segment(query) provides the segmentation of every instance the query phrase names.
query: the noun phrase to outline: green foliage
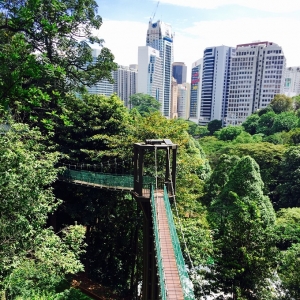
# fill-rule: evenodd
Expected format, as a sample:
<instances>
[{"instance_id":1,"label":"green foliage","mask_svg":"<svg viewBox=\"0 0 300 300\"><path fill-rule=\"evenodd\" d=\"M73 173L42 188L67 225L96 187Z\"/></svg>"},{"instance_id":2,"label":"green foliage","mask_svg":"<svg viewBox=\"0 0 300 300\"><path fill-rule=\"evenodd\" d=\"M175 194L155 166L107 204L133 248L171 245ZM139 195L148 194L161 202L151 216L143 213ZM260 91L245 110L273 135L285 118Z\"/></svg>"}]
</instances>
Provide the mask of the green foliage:
<instances>
[{"instance_id":1,"label":"green foliage","mask_svg":"<svg viewBox=\"0 0 300 300\"><path fill-rule=\"evenodd\" d=\"M242 133L243 129L243 127L241 126L232 126L228 125L230 126L225 127L222 129L216 132L215 131L215 135L219 138L218 139L225 141L231 141L235 139L238 135Z\"/></svg>"},{"instance_id":2,"label":"green foliage","mask_svg":"<svg viewBox=\"0 0 300 300\"><path fill-rule=\"evenodd\" d=\"M278 207L282 208L291 207L300 207L300 176L299 172L300 162L300 146L295 146L289 148L285 153L281 166L280 183L277 188L277 192L279 197Z\"/></svg>"},{"instance_id":3,"label":"green foliage","mask_svg":"<svg viewBox=\"0 0 300 300\"><path fill-rule=\"evenodd\" d=\"M300 243L300 207L295 207L293 208L281 209L277 212L276 231L278 238L278 247L282 250L286 250L294 243Z\"/></svg>"},{"instance_id":4,"label":"green foliage","mask_svg":"<svg viewBox=\"0 0 300 300\"><path fill-rule=\"evenodd\" d=\"M270 103L270 106L276 114L293 110L293 99L284 95L285 94L276 94L273 99Z\"/></svg>"},{"instance_id":5,"label":"green foliage","mask_svg":"<svg viewBox=\"0 0 300 300\"><path fill-rule=\"evenodd\" d=\"M65 99L71 93L77 92L81 93L86 85L90 86L105 78L112 80L111 71L118 66L113 62L114 57L107 48L103 47L95 63L93 61L91 45L95 43L101 46L103 41L93 35L92 32L99 29L102 23L101 17L97 15L97 3L93 0L82 1L74 0L63 1L59 0L53 0L49 1L41 0L39 1L0 1L0 10L5 12L0 19L0 36L2 37L0 61L4 67L0 72L1 83L0 88L0 103L3 108L9 107L14 116L33 122L39 121L39 125L45 127L50 130L54 130L54 124L59 120L63 123L66 119L61 111L64 106Z\"/></svg>"},{"instance_id":6,"label":"green foliage","mask_svg":"<svg viewBox=\"0 0 300 300\"><path fill-rule=\"evenodd\" d=\"M298 95L292 98L293 102L293 105L295 110L299 110L300 106L300 95Z\"/></svg>"},{"instance_id":7,"label":"green foliage","mask_svg":"<svg viewBox=\"0 0 300 300\"><path fill-rule=\"evenodd\" d=\"M153 97L147 94L139 93L130 96L130 107L134 108L143 116L153 112L158 111L160 110L161 104Z\"/></svg>"},{"instance_id":8,"label":"green foliage","mask_svg":"<svg viewBox=\"0 0 300 300\"><path fill-rule=\"evenodd\" d=\"M300 128L296 128L290 131L290 137L292 141L293 144L296 145L300 143Z\"/></svg>"},{"instance_id":9,"label":"green foliage","mask_svg":"<svg viewBox=\"0 0 300 300\"><path fill-rule=\"evenodd\" d=\"M280 278L282 281L283 288L286 289L286 292L290 299L299 299L300 295L300 242L292 245L289 249L283 252L281 257L280 264L278 271Z\"/></svg>"},{"instance_id":10,"label":"green foliage","mask_svg":"<svg viewBox=\"0 0 300 300\"><path fill-rule=\"evenodd\" d=\"M219 120L216 119L211 121L207 124L207 128L210 134L211 135L215 134L214 133L222 128L222 122L223 121Z\"/></svg>"},{"instance_id":11,"label":"green foliage","mask_svg":"<svg viewBox=\"0 0 300 300\"><path fill-rule=\"evenodd\" d=\"M247 132L243 131L233 140L233 143L238 144L256 143L258 143L262 141L262 135L260 134L251 135Z\"/></svg>"},{"instance_id":12,"label":"green foliage","mask_svg":"<svg viewBox=\"0 0 300 300\"><path fill-rule=\"evenodd\" d=\"M294 113L295 112L282 112L275 117L273 125L271 129L271 132L274 133L284 131L289 131L297 127L299 119L298 118Z\"/></svg>"},{"instance_id":13,"label":"green foliage","mask_svg":"<svg viewBox=\"0 0 300 300\"><path fill-rule=\"evenodd\" d=\"M217 256L215 261L213 277L217 278L216 285L222 288L223 291L233 293L235 297L240 295L241 299L260 299L255 295L266 286L268 278L272 278L273 271L276 264L274 260L276 251L274 247L275 243L273 238L272 231L275 220L275 214L270 201L267 197L263 195L263 183L260 177L259 171L259 167L255 161L249 157L243 157L235 166L229 176L228 181L219 196L211 203L209 219L211 224L211 228L214 233L214 249Z\"/></svg>"},{"instance_id":14,"label":"green foliage","mask_svg":"<svg viewBox=\"0 0 300 300\"><path fill-rule=\"evenodd\" d=\"M269 105L259 110L258 111L257 113L259 117L265 114L266 113L270 112L274 112L271 106Z\"/></svg>"},{"instance_id":15,"label":"green foliage","mask_svg":"<svg viewBox=\"0 0 300 300\"><path fill-rule=\"evenodd\" d=\"M275 145L284 144L283 137L282 139L282 134L280 133L276 133L274 134L273 134L269 136L265 136L263 139L264 142L275 144Z\"/></svg>"},{"instance_id":16,"label":"green foliage","mask_svg":"<svg viewBox=\"0 0 300 300\"><path fill-rule=\"evenodd\" d=\"M275 112L271 111L262 115L258 121L258 124L256 132L259 133L266 134L264 135L269 135L272 133L272 129L271 129L274 123L276 116Z\"/></svg>"},{"instance_id":17,"label":"green foliage","mask_svg":"<svg viewBox=\"0 0 300 300\"><path fill-rule=\"evenodd\" d=\"M238 161L240 159L236 156L231 156L224 154L220 156L218 163L215 168L210 177L207 181L205 185L205 196L200 200L206 205L210 205L212 201L214 201L216 198L220 193L229 179L229 176L231 171L234 167Z\"/></svg>"},{"instance_id":18,"label":"green foliage","mask_svg":"<svg viewBox=\"0 0 300 300\"><path fill-rule=\"evenodd\" d=\"M243 122L242 126L243 126L245 131L250 134L255 134L257 130L258 124L260 118L258 114L253 114L249 116L248 116L245 122Z\"/></svg>"},{"instance_id":19,"label":"green foliage","mask_svg":"<svg viewBox=\"0 0 300 300\"><path fill-rule=\"evenodd\" d=\"M49 153L43 143L43 138L40 132L36 130L31 130L24 124L12 124L9 131L4 134L0 135L0 197L1 203L0 226L0 288L6 290L7 294L15 296L28 293L30 288L40 291L53 289L56 284L64 279L67 274L73 274L84 269L78 258L82 252L84 229L80 226L66 228L62 233L62 237L57 236L50 228L45 228L48 215L54 212L59 203L53 195L51 185L56 180L57 172L54 166L58 159L58 153Z\"/></svg>"},{"instance_id":20,"label":"green foliage","mask_svg":"<svg viewBox=\"0 0 300 300\"><path fill-rule=\"evenodd\" d=\"M126 149L131 152L131 140L129 134L131 126L129 122L130 118L127 110L120 99L115 95L108 97L101 95L89 95L87 94L82 96L82 99L73 98L67 101L64 113L71 122L69 126L62 125L57 128L56 133L53 139L61 153L64 153L67 157L69 162L88 163L94 163L106 157L123 157L127 155Z\"/></svg>"}]
</instances>

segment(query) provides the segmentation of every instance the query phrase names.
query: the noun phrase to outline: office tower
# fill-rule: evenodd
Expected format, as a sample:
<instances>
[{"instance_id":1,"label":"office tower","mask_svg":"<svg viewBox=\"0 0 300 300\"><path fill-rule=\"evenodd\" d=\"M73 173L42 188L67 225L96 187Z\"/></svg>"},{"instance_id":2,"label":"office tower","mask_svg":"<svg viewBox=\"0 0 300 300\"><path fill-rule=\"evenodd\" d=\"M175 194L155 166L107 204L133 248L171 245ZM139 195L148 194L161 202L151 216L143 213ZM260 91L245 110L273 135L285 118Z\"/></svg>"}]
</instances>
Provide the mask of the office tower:
<instances>
[{"instance_id":1,"label":"office tower","mask_svg":"<svg viewBox=\"0 0 300 300\"><path fill-rule=\"evenodd\" d=\"M178 84L181 84L186 83L187 70L187 66L182 62L174 62L172 65L172 75L176 80Z\"/></svg>"},{"instance_id":2,"label":"office tower","mask_svg":"<svg viewBox=\"0 0 300 300\"><path fill-rule=\"evenodd\" d=\"M181 84L178 84L178 103L177 107L178 113L178 117L185 119L185 120L188 119L189 97L188 99L189 93L189 84L185 83Z\"/></svg>"},{"instance_id":3,"label":"office tower","mask_svg":"<svg viewBox=\"0 0 300 300\"><path fill-rule=\"evenodd\" d=\"M125 66L118 66L118 69L115 71L113 71L114 85L113 92L117 94L124 103L125 107L129 107L129 104L130 96L137 93L137 78L138 74L137 65L130 65L129 67Z\"/></svg>"},{"instance_id":4,"label":"office tower","mask_svg":"<svg viewBox=\"0 0 300 300\"><path fill-rule=\"evenodd\" d=\"M94 85L89 87L85 87L87 88L87 92L91 94L101 95L110 96L113 94L114 85L107 80L106 79L98 82ZM92 49L92 54L94 64L95 63L99 54L100 54L101 50L102 49Z\"/></svg>"},{"instance_id":5,"label":"office tower","mask_svg":"<svg viewBox=\"0 0 300 300\"><path fill-rule=\"evenodd\" d=\"M227 106L229 89L230 79L230 64L231 58L234 48L226 46L219 46L217 47L209 47L204 50L203 61L202 83L201 98L201 102L199 122L200 125L205 125L212 120L216 119L224 121L227 111Z\"/></svg>"},{"instance_id":6,"label":"office tower","mask_svg":"<svg viewBox=\"0 0 300 300\"><path fill-rule=\"evenodd\" d=\"M163 105L163 85L162 74L163 76L162 69L162 60L160 56L159 51L151 47L147 46L139 46L138 49L138 85L137 92L147 94L152 96Z\"/></svg>"},{"instance_id":7,"label":"office tower","mask_svg":"<svg viewBox=\"0 0 300 300\"><path fill-rule=\"evenodd\" d=\"M146 45L158 50L161 58L162 69L163 99L162 105L161 109L164 116L170 117L171 111L171 92L172 74L173 52L173 35L171 26L161 21L154 22L150 21L147 33ZM140 63L139 66L140 69Z\"/></svg>"},{"instance_id":8,"label":"office tower","mask_svg":"<svg viewBox=\"0 0 300 300\"><path fill-rule=\"evenodd\" d=\"M293 97L300 94L300 68L299 66L297 67L290 67L286 69L285 74L284 92L286 96Z\"/></svg>"},{"instance_id":9,"label":"office tower","mask_svg":"<svg viewBox=\"0 0 300 300\"><path fill-rule=\"evenodd\" d=\"M270 42L255 42L253 43L237 45L235 54L231 61L231 76L227 118L226 119L226 124L238 125L245 121L247 117L257 110L265 107L269 104L276 94L283 93L284 87L284 77L286 61L281 47L274 43Z\"/></svg>"},{"instance_id":10,"label":"office tower","mask_svg":"<svg viewBox=\"0 0 300 300\"><path fill-rule=\"evenodd\" d=\"M199 122L200 115L201 99L202 81L203 59L199 59L192 64L191 75L190 97L189 114L189 120L190 120L198 124Z\"/></svg>"},{"instance_id":11,"label":"office tower","mask_svg":"<svg viewBox=\"0 0 300 300\"><path fill-rule=\"evenodd\" d=\"M177 110L178 94L178 85L176 80L173 76L172 80L171 89L171 107L170 118L177 118L178 116Z\"/></svg>"}]
</instances>

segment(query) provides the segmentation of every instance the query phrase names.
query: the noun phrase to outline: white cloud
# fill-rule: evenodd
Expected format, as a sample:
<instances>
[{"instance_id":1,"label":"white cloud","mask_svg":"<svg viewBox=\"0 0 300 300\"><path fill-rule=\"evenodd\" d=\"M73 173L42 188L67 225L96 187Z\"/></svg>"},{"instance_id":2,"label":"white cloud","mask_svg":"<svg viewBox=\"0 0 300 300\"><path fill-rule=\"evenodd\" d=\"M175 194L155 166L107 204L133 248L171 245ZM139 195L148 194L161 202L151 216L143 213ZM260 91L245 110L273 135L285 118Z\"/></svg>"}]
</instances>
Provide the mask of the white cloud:
<instances>
[{"instance_id":1,"label":"white cloud","mask_svg":"<svg viewBox=\"0 0 300 300\"><path fill-rule=\"evenodd\" d=\"M284 18L249 19L245 19L210 21L204 21L195 23L192 27L186 28L176 32L174 40L174 57L175 61L183 61L188 67L188 81L190 76L190 68L193 62L197 60L203 56L203 50L207 47L225 45L234 47L238 44L248 43L255 40L270 41L278 44L282 47L287 60L287 66L293 66L300 65L300 54L298 44L298 28L300 28L300 20ZM106 40L105 46L112 50L118 64L127 65L138 62L138 46L143 46L146 42L147 22L143 23L128 21L119 21L105 20L98 35Z\"/></svg>"},{"instance_id":2,"label":"white cloud","mask_svg":"<svg viewBox=\"0 0 300 300\"><path fill-rule=\"evenodd\" d=\"M287 66L300 65L300 54L297 45L298 28L300 28L300 20L296 20L284 18L249 19L245 19L214 21L204 21L195 23L193 26L176 33L174 45L175 47L175 59L179 61L185 61L189 68L193 62L202 57L203 51L206 47L225 45L234 47L238 44L248 43L256 40L265 41L270 41L278 44L282 47L287 60Z\"/></svg>"},{"instance_id":3,"label":"white cloud","mask_svg":"<svg viewBox=\"0 0 300 300\"><path fill-rule=\"evenodd\" d=\"M207 1L201 0L161 0L160 2L162 3L181 6L204 9L212 9L227 5L238 5L256 9L271 12L292 12L296 10L300 10L300 1L296 0L286 0L283 2L279 0L211 0ZM152 0L155 1L157 0Z\"/></svg>"},{"instance_id":4,"label":"white cloud","mask_svg":"<svg viewBox=\"0 0 300 300\"><path fill-rule=\"evenodd\" d=\"M99 37L105 40L104 46L110 49L115 56L115 60L118 64L122 65L137 64L138 58L138 46L144 46L146 42L146 36L148 25L147 21L145 23L130 21L125 21L105 20L105 18L98 34Z\"/></svg>"}]
</instances>

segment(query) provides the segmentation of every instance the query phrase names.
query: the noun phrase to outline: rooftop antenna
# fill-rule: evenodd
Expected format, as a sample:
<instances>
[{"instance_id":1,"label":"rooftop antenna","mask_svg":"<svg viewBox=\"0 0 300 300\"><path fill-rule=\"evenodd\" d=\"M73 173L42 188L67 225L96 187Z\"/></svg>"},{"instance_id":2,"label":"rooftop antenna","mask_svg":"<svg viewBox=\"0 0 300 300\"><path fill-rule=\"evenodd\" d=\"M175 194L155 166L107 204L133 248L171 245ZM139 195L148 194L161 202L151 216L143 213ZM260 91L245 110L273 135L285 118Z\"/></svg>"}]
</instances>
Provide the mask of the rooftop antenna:
<instances>
[{"instance_id":1,"label":"rooftop antenna","mask_svg":"<svg viewBox=\"0 0 300 300\"><path fill-rule=\"evenodd\" d=\"M158 1L156 7L154 11L153 16L154 17L150 18L150 22L152 20L154 20L155 15L160 2L161 1Z\"/></svg>"}]
</instances>

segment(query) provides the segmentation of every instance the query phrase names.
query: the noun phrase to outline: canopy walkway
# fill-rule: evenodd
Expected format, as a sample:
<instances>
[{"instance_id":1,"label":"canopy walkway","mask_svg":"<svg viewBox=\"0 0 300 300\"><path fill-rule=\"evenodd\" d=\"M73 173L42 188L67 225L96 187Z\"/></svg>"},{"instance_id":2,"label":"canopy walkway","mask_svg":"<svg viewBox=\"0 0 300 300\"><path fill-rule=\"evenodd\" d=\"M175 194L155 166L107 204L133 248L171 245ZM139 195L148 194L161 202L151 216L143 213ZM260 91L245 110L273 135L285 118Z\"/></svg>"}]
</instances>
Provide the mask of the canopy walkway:
<instances>
[{"instance_id":1,"label":"canopy walkway","mask_svg":"<svg viewBox=\"0 0 300 300\"><path fill-rule=\"evenodd\" d=\"M61 180L90 187L120 191L130 191L139 203L144 213L144 265L143 288L142 294L143 300L190 300L194 299L193 286L189 278L181 250L173 219L172 211L170 205L170 199L174 199L175 173L173 169L173 181L169 178L171 173L169 163L167 166L167 175L162 185L156 176L154 177L142 175L143 171L143 151L149 148L149 144L135 144L134 175L126 174L115 174L82 170L66 169L60 177ZM160 148L165 150L176 149L173 144L164 145ZM173 160L177 158L173 151ZM153 145L156 151L157 144ZM167 152L169 159L171 153Z\"/></svg>"}]
</instances>

